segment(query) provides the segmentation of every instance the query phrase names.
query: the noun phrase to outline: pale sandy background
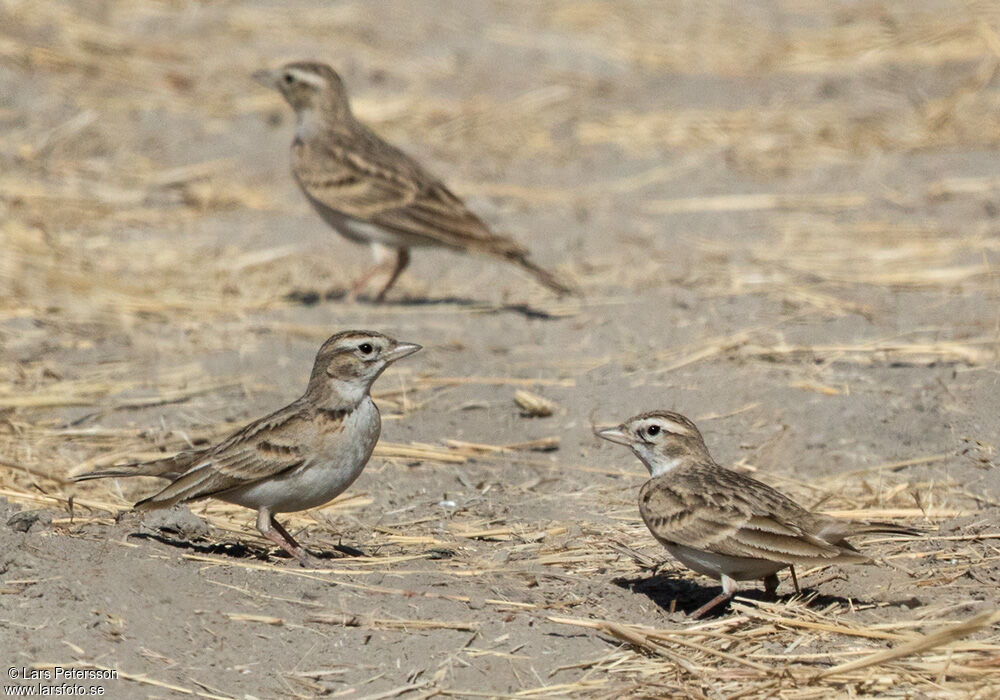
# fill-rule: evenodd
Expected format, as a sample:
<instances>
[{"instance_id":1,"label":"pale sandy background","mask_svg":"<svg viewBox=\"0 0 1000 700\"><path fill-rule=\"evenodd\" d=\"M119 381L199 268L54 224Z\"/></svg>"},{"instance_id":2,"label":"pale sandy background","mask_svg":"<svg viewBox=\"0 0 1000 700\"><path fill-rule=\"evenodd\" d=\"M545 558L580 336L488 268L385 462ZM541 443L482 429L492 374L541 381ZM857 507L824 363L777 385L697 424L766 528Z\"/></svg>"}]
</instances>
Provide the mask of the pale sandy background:
<instances>
[{"instance_id":1,"label":"pale sandy background","mask_svg":"<svg viewBox=\"0 0 1000 700\"><path fill-rule=\"evenodd\" d=\"M19 666L73 663L118 669L126 678L105 684L109 697L712 697L833 697L842 694L989 698L997 690L1000 634L994 626L953 645L819 678L815 674L996 608L998 602L1000 201L1000 13L994 3L785 1L729 3L547 2L8 2L0 4L0 497L0 661ZM374 328L427 347L386 374L375 387L386 419L381 450L356 485L332 506L288 520L307 545L326 550L341 542L365 553L311 573L267 552L250 512L209 502L162 521L112 520L153 483L67 484L66 475L98 464L201 444L299 396L321 340L344 328ZM800 573L816 600L770 604L756 596L692 633L683 615L717 592L710 580L682 571L648 535L634 506L644 469L627 451L594 440L589 428L651 408L674 408L698 420L718 461L740 465L813 507L930 527L935 534L912 543L885 537L869 545L883 565ZM388 305L346 304L337 297L368 263L368 252L333 235L308 208L287 172L292 116L280 99L252 82L251 72L291 58L321 58L342 70L359 116L435 170L489 222L530 247L538 261L578 281L585 297L558 301L511 267L442 252L419 251ZM559 404L552 418L524 418L512 400L516 389L528 389ZM26 534L3 524L18 509L44 511ZM542 453L521 445L538 439L559 449Z\"/></svg>"}]
</instances>

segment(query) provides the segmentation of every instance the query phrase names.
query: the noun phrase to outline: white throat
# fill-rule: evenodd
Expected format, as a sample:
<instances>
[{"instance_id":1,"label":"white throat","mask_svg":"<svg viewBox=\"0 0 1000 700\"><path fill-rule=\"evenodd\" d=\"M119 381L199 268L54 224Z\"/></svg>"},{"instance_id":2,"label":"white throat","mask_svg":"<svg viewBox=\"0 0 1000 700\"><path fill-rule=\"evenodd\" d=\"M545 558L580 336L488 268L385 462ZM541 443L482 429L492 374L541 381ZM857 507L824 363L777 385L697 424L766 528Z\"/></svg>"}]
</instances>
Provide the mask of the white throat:
<instances>
[{"instance_id":1,"label":"white throat","mask_svg":"<svg viewBox=\"0 0 1000 700\"><path fill-rule=\"evenodd\" d=\"M295 135L298 140L302 141L306 141L310 140L318 134L320 127L320 120L316 108L307 108L297 111L297 117Z\"/></svg>"},{"instance_id":2,"label":"white throat","mask_svg":"<svg viewBox=\"0 0 1000 700\"><path fill-rule=\"evenodd\" d=\"M683 457L667 457L654 451L644 444L633 445L633 451L648 468L652 477L656 477L668 473L682 465L684 461Z\"/></svg>"},{"instance_id":3,"label":"white throat","mask_svg":"<svg viewBox=\"0 0 1000 700\"><path fill-rule=\"evenodd\" d=\"M331 398L340 404L356 405L368 396L369 386L367 382L357 380L349 381L337 379L329 379L332 394Z\"/></svg>"},{"instance_id":4,"label":"white throat","mask_svg":"<svg viewBox=\"0 0 1000 700\"><path fill-rule=\"evenodd\" d=\"M657 477L670 472L680 466L683 460L680 458L665 459L661 457L658 457L647 463L652 477Z\"/></svg>"}]
</instances>

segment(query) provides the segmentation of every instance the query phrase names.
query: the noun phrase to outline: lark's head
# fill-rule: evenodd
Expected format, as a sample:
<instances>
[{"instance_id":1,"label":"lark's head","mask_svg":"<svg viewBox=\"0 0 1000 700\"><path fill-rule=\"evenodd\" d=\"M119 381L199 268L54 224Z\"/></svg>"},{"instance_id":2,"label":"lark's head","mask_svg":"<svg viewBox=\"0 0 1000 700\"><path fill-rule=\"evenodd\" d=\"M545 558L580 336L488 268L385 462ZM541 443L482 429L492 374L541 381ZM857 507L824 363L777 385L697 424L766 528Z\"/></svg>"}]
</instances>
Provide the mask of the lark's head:
<instances>
[{"instance_id":1,"label":"lark's head","mask_svg":"<svg viewBox=\"0 0 1000 700\"><path fill-rule=\"evenodd\" d=\"M334 335L323 344L317 354L310 380L307 395L322 403L356 403L367 395L373 382L392 363L416 352L422 348L419 344L401 342L380 333L368 331L348 331Z\"/></svg>"},{"instance_id":2,"label":"lark's head","mask_svg":"<svg viewBox=\"0 0 1000 700\"><path fill-rule=\"evenodd\" d=\"M670 411L652 411L632 417L616 427L598 431L598 436L609 441L628 446L649 469L651 476L658 476L679 467L697 461L711 460L703 439L697 427L685 416Z\"/></svg>"},{"instance_id":3,"label":"lark's head","mask_svg":"<svg viewBox=\"0 0 1000 700\"><path fill-rule=\"evenodd\" d=\"M332 68L325 64L316 62L301 61L289 63L274 71L259 71L253 74L254 79L265 86L277 89L300 117L307 113L314 112L329 120L347 119L351 117L347 94L342 79Z\"/></svg>"}]
</instances>

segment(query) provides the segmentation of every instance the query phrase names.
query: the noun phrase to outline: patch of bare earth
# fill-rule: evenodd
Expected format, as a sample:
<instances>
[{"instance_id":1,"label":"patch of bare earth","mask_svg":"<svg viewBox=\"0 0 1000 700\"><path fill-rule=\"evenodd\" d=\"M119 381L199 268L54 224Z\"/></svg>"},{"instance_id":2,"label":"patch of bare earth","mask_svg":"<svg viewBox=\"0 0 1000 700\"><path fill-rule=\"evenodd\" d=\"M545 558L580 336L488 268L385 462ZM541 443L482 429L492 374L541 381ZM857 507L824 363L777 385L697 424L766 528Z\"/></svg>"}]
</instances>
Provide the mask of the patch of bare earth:
<instances>
[{"instance_id":1,"label":"patch of bare earth","mask_svg":"<svg viewBox=\"0 0 1000 700\"><path fill-rule=\"evenodd\" d=\"M995 174L1000 131L1000 13L987 2L830 3L807 0L739 3L541 2L238 3L11 0L0 5L0 498L0 657L9 667L115 669L119 678L100 682L109 697L585 697L824 698L834 696L995 697L1000 681L1000 471L996 465L1000 423L1000 178ZM151 519L115 516L156 486L151 482L68 483L68 476L96 466L204 444L299 396L321 340L345 328L373 328L426 346L375 384L385 426L377 453L356 485L330 506L287 517L288 528L315 551L360 550L310 571L278 556L253 528L253 513L213 501ZM309 210L288 174L289 109L249 78L256 69L303 56L328 61L343 72L359 116L440 174L478 213L584 289L583 298L555 299L514 270L489 261L421 249L386 305L345 302L341 293L369 262L368 252L337 237ZM804 595L768 602L753 586L721 615L694 624L684 616L717 592L712 581L681 569L646 532L634 502L645 471L631 455L595 440L590 429L654 407L679 410L699 422L715 457L838 516L892 520L930 529L923 539L880 537L862 543L878 564L800 572ZM547 400L551 416L527 418L522 390Z\"/></svg>"}]
</instances>

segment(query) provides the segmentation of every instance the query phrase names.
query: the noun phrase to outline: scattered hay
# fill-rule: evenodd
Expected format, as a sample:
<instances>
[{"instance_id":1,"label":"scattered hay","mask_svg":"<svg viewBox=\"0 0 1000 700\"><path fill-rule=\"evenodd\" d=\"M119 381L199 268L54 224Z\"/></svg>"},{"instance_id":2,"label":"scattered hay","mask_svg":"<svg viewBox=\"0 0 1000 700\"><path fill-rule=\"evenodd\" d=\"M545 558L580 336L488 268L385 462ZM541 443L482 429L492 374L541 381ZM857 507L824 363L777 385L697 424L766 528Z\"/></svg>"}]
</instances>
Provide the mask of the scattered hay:
<instances>
[{"instance_id":1,"label":"scattered hay","mask_svg":"<svg viewBox=\"0 0 1000 700\"><path fill-rule=\"evenodd\" d=\"M624 244L570 270L589 289L585 300L531 300L547 318L581 317L574 329L584 336L596 315L626 310L642 319L631 298L684 247L697 264L672 281L699 300L761 294L789 307L781 322L759 322L589 358L512 357L509 376L401 375L376 396L390 418L449 402L449 391L494 386L532 415L553 415L562 409L536 392L572 391L600 366L619 361L652 380L668 381L700 363L760 363L810 372L787 380L808 399L849 396L851 385L811 372L818 368L939 367L994 372L1000 355L995 319L893 336L864 331L836 343L789 342L783 332L796 323L859 316L870 323L891 313L877 293L903 293L996 302L998 241L992 213L1000 188L997 176L941 177L911 191L847 185L806 191L811 167L937 149L994 149L1000 140L998 12L986 2L950 14L868 4L841 8L817 25L774 27L732 4L702 5L559 1L538 6L533 33L511 23L489 27L482 38L504 47L526 47L544 60L559 41L573 47L571 65L599 65L613 80L565 67L511 98L428 95L428 82L450 80L460 62L435 57L418 62L365 25L361 2L290 13L233 4L213 30L225 50L205 56L206 34L190 28L138 38L130 26L175 27L176 4L111 1L95 15L75 3L15 2L4 8L0 60L51 89L61 108L39 110L26 119L4 104L0 185L0 325L0 368L0 496L25 507L56 511L52 526L59 535L86 537L85 526L110 523L148 484L67 482L69 474L208 442L235 427L204 403L253 388L241 378L208 381L195 364L161 365L150 382L133 359L110 361L95 342L107 337L130 349L146 341L166 358L185 342L185 358L260 332L316 344L332 332L325 318L289 318L289 280L312 290L344 284L302 244L271 244L249 251L232 246L187 245L190 228L234 212L292 215L297 207L266 184L245 182L234 160L214 158L178 165L135 140L129 114L155 111L201 125L285 114L278 96L246 90L262 56L245 38L266 25L270 42L337 39L366 66L392 66L393 94L360 89L354 103L361 116L390 135L411 135L444 162L489 161L488 176L447 178L461 194L566 214L592 201L641 213L608 234ZM450 601L484 609L469 619L359 616L299 599L316 631L345 625L411 634L470 633L521 614L560 633L571 627L607 640L607 652L557 668L549 679L527 677L512 697L818 698L866 695L991 698L1000 677L1000 638L995 611L895 609L889 622L865 623L871 603L802 597L775 604L740 599L726 617L698 624L592 619L592 605L577 592L593 581L643 578L664 559L623 490L645 475L575 462L556 435L501 445L438 436L437 444L380 442L372 468L452 469L482 462L498 473L512 465L531 466L539 476L527 484L506 484L514 498L537 499L552 517L543 523L488 517L438 498L366 525L364 546L377 554L336 560L330 568L306 570L250 559L187 553L184 558L207 572L242 569L329 583L367 595ZM948 467L956 453L938 451L805 482L782 480L788 491L838 517L890 518L924 525L978 513L983 497L952 481L909 478L908 467ZM822 78L816 98L727 107L591 104L590 96L620 89L618 75L704 77L728 84L761 76ZM907 546L888 537L871 543L888 567L913 564L913 585L930 591L975 577L999 557L995 528L963 528ZM605 149L664 159L635 171L557 184L516 165L534 158L568 159ZM307 531L309 545L333 550L343 529L375 502L371 494L354 489L325 508L288 516L287 527ZM745 256L732 256L731 243L662 235L685 217L737 217L764 222ZM209 501L193 508L211 527L208 544L243 542L253 551L268 551L245 509ZM364 309L365 318L438 324L441 318L511 310L499 302L448 303ZM672 192L672 186L718 157L750 178L747 191ZM450 687L435 681L413 681L372 696L504 697L492 689ZM170 404L185 408L172 426L112 427L123 412ZM180 684L120 671L121 678L156 692L211 698L229 697L192 681ZM954 74L949 85L930 96L903 94L894 71ZM924 215L926 204L982 207L989 215L968 226ZM571 471L609 478L573 495L542 486ZM32 363L22 349L44 347L89 358L66 367ZM514 594L475 600L461 591L461 581L487 576ZM441 589L416 591L380 582L412 573L431 574ZM230 610L225 619L238 624L287 626L287 618ZM554 505L558 499L600 516L602 528L583 527ZM862 74L875 85L867 102L842 93L844 78ZM802 583L822 592L828 569L801 571ZM981 443L982 469L991 469L995 446ZM790 176L787 189L758 180L774 173ZM26 582L5 580L0 595L17 595ZM249 600L267 602L270 594L238 588ZM794 11L811 14L821 3L798 2ZM137 230L163 233L157 239L122 234ZM328 686L303 685L302 694L328 692ZM640 260L626 260L634 235ZM763 409L758 401L726 414ZM308 671L285 674L305 684ZM66 408L87 411L64 421ZM182 342L163 327L190 334Z\"/></svg>"}]
</instances>

